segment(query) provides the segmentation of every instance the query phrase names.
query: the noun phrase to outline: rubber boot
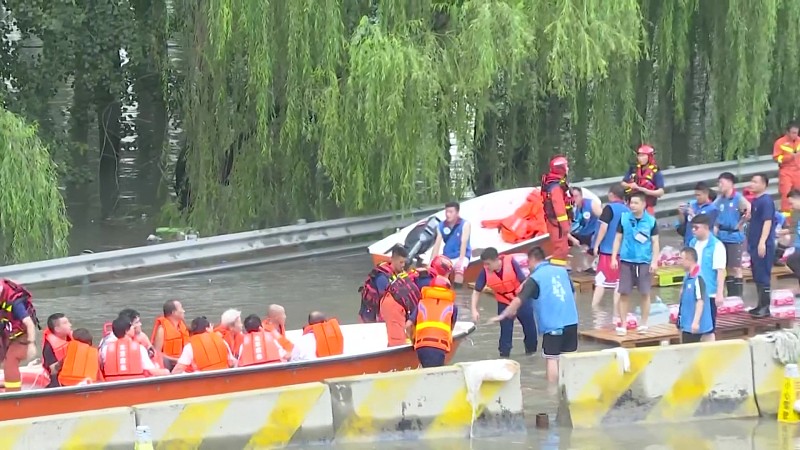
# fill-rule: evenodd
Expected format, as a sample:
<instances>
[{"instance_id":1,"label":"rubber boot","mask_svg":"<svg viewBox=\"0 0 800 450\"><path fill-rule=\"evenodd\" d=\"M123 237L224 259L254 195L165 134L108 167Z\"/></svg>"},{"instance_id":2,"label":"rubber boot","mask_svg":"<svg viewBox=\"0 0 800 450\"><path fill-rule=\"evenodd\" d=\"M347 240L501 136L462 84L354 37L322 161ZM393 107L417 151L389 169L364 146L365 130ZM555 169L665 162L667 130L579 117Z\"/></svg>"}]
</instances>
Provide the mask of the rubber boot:
<instances>
[{"instance_id":1,"label":"rubber boot","mask_svg":"<svg viewBox=\"0 0 800 450\"><path fill-rule=\"evenodd\" d=\"M771 291L770 287L766 287L758 285L757 287L758 301L758 306L752 310L749 311L750 315L755 318L765 318L770 317L770 311Z\"/></svg>"},{"instance_id":2,"label":"rubber boot","mask_svg":"<svg viewBox=\"0 0 800 450\"><path fill-rule=\"evenodd\" d=\"M733 296L737 296L741 298L744 298L744 279L742 278L734 278L735 295Z\"/></svg>"},{"instance_id":3,"label":"rubber boot","mask_svg":"<svg viewBox=\"0 0 800 450\"><path fill-rule=\"evenodd\" d=\"M730 276L725 277L725 282L726 292L728 297L732 297L735 296L736 290L735 282L734 281L734 277Z\"/></svg>"}]
</instances>

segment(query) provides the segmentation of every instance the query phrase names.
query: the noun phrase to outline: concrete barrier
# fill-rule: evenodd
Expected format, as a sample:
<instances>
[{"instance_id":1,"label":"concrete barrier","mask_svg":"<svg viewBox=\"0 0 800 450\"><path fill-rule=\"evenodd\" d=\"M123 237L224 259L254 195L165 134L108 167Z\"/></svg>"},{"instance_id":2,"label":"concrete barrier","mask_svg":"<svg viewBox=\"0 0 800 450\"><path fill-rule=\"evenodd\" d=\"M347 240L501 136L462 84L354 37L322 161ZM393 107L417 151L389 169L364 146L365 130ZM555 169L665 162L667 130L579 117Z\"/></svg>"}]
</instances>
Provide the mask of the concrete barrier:
<instances>
[{"instance_id":1,"label":"concrete barrier","mask_svg":"<svg viewBox=\"0 0 800 450\"><path fill-rule=\"evenodd\" d=\"M0 422L0 449L9 450L50 449L56 448L73 450L93 448L112 449L131 449L135 440L135 432L136 424L133 410L129 408L115 408L93 411L14 420Z\"/></svg>"},{"instance_id":2,"label":"concrete barrier","mask_svg":"<svg viewBox=\"0 0 800 450\"><path fill-rule=\"evenodd\" d=\"M336 443L373 442L377 440L459 438L468 438L472 432L473 437L505 434L512 432L525 432L518 363L507 360L498 360L436 368L351 377L326 380L331 392ZM475 408L467 397L473 395Z\"/></svg>"},{"instance_id":3,"label":"concrete barrier","mask_svg":"<svg viewBox=\"0 0 800 450\"><path fill-rule=\"evenodd\" d=\"M778 361L774 359L775 343L770 341L763 335L759 335L749 339L752 355L754 390L757 404L761 415L777 416L778 406L782 385L785 366Z\"/></svg>"},{"instance_id":4,"label":"concrete barrier","mask_svg":"<svg viewBox=\"0 0 800 450\"><path fill-rule=\"evenodd\" d=\"M210 446L222 448L280 448L292 445L308 446L313 444L330 442L333 437L331 399L327 385L320 383L309 383L297 385L176 401L155 403L134 406L138 425L150 426L153 441L166 448L206 448Z\"/></svg>"},{"instance_id":5,"label":"concrete barrier","mask_svg":"<svg viewBox=\"0 0 800 450\"><path fill-rule=\"evenodd\" d=\"M559 410L559 419L563 424L578 428L588 428L613 424L684 422L703 419L742 418L759 416L753 389L753 368L749 344L742 339L708 343L639 348L627 350L630 364L629 371L624 371L623 365L613 352L589 352L562 356L560 382L562 394Z\"/></svg>"}]
</instances>

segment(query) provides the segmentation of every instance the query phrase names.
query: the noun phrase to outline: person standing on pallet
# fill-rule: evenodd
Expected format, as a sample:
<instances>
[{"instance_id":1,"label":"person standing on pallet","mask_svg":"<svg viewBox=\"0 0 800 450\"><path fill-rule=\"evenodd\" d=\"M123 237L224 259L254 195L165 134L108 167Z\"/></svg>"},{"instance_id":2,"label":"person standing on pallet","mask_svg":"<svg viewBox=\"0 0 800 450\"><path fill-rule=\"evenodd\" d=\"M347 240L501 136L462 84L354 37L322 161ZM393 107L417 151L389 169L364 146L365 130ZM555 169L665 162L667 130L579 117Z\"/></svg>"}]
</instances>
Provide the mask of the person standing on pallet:
<instances>
[{"instance_id":1,"label":"person standing on pallet","mask_svg":"<svg viewBox=\"0 0 800 450\"><path fill-rule=\"evenodd\" d=\"M691 224L694 217L698 215L709 215L710 223L712 227L716 220L719 211L712 197L713 193L711 189L706 183L701 181L694 186L695 200L690 201L689 203L681 204L678 209L678 222L676 228L678 233L684 237L684 246L689 246L694 237Z\"/></svg>"},{"instance_id":2,"label":"person standing on pallet","mask_svg":"<svg viewBox=\"0 0 800 450\"><path fill-rule=\"evenodd\" d=\"M749 218L751 205L749 201L740 193L735 190L736 178L731 172L724 172L718 176L718 194L715 203L719 212L714 227L714 234L725 246L727 262L725 284L728 296L743 297L743 285L742 258L744 247L744 234L742 230L744 222Z\"/></svg>"},{"instance_id":3,"label":"person standing on pallet","mask_svg":"<svg viewBox=\"0 0 800 450\"><path fill-rule=\"evenodd\" d=\"M542 176L541 185L541 192L546 226L553 249L550 263L556 265L567 266L569 251L569 239L574 210L574 201L570 188L567 183L567 176L569 171L568 160L563 156L558 155L552 158L549 164L549 172Z\"/></svg>"},{"instance_id":4,"label":"person standing on pallet","mask_svg":"<svg viewBox=\"0 0 800 450\"><path fill-rule=\"evenodd\" d=\"M711 332L703 335L703 341L715 341L714 331L716 326L717 306L724 301L724 292L725 270L727 261L725 247L711 232L710 228L712 221L710 215L700 214L693 217L690 224L691 230L694 237L689 243L689 247L693 248L696 252L697 256L696 260L707 291L709 301L706 306L709 310L711 318L712 328Z\"/></svg>"},{"instance_id":5,"label":"person standing on pallet","mask_svg":"<svg viewBox=\"0 0 800 450\"><path fill-rule=\"evenodd\" d=\"M702 270L698 263L698 253L692 247L685 247L681 253L681 263L686 271L680 293L680 303L678 317L676 324L682 333L681 340L683 344L699 342L714 331L709 304L714 302L709 299L708 287L702 274Z\"/></svg>"},{"instance_id":6,"label":"person standing on pallet","mask_svg":"<svg viewBox=\"0 0 800 450\"><path fill-rule=\"evenodd\" d=\"M624 202L624 188L620 185L614 184L609 188L608 195L609 203L605 205L600 216L598 230L593 239L593 253L598 256L597 273L595 277L595 288L592 301L592 306L597 307L602 299L606 289L614 289L614 310L617 310L619 295L617 291L619 281L619 268L612 268L611 259L617 229L623 213L630 213L630 209Z\"/></svg>"},{"instance_id":7,"label":"person standing on pallet","mask_svg":"<svg viewBox=\"0 0 800 450\"><path fill-rule=\"evenodd\" d=\"M476 280L471 300L471 309L473 318L477 323L481 317L477 308L482 291L487 287L493 291L497 304L497 314L502 314L520 290L521 285L527 277L516 260L511 255L499 255L495 248L489 247L481 253L480 257L485 269L479 273ZM538 342L537 329L532 306L526 303L516 315L523 329L526 356L536 353ZM509 358L512 345L514 319L511 318L500 323L499 353L501 358Z\"/></svg>"},{"instance_id":8,"label":"person standing on pallet","mask_svg":"<svg viewBox=\"0 0 800 450\"><path fill-rule=\"evenodd\" d=\"M765 318L770 316L771 286L771 272L775 256L776 246L775 233L772 223L774 219L775 207L773 199L766 191L769 181L767 176L763 174L753 175L751 182L751 189L756 196L752 203L752 215L747 231L748 252L751 258L751 269L757 292L758 300L758 306L749 311L754 318Z\"/></svg>"},{"instance_id":9,"label":"person standing on pallet","mask_svg":"<svg viewBox=\"0 0 800 450\"><path fill-rule=\"evenodd\" d=\"M646 212L646 200L644 192L634 192L630 197L629 205L631 212L622 214L617 230L611 257L612 270L619 267L620 273L618 291L619 295L618 310L622 325L616 328L617 335L624 336L628 333L625 324L629 308L629 298L635 286L641 295L641 322L637 330L640 334L647 331L650 307L650 293L652 285L652 275L658 268L658 257L660 250L658 231L658 225L655 217Z\"/></svg>"},{"instance_id":10,"label":"person standing on pallet","mask_svg":"<svg viewBox=\"0 0 800 450\"><path fill-rule=\"evenodd\" d=\"M798 134L800 127L797 123L793 122L788 124L785 134L774 142L772 157L779 165L779 190L781 201L781 211L787 219L791 218L792 211L790 202L787 194L793 189L800 189L800 150L800 138Z\"/></svg>"},{"instance_id":11,"label":"person standing on pallet","mask_svg":"<svg viewBox=\"0 0 800 450\"><path fill-rule=\"evenodd\" d=\"M655 208L658 199L664 195L665 191L665 185L663 176L655 160L653 147L649 145L643 144L637 149L637 165L629 168L622 181L622 186L626 188L626 192L629 196L633 193L640 192L646 196L647 212L651 215L655 216Z\"/></svg>"},{"instance_id":12,"label":"person standing on pallet","mask_svg":"<svg viewBox=\"0 0 800 450\"><path fill-rule=\"evenodd\" d=\"M536 317L542 336L542 345L543 355L546 360L546 373L550 388L558 384L560 355L577 351L578 341L578 317L573 284L566 269L545 261L544 251L539 247L533 247L528 253L529 263L531 270L529 278L524 283L520 292L500 315L490 319L490 323L502 322L511 319L520 309L523 303L533 303Z\"/></svg>"}]
</instances>

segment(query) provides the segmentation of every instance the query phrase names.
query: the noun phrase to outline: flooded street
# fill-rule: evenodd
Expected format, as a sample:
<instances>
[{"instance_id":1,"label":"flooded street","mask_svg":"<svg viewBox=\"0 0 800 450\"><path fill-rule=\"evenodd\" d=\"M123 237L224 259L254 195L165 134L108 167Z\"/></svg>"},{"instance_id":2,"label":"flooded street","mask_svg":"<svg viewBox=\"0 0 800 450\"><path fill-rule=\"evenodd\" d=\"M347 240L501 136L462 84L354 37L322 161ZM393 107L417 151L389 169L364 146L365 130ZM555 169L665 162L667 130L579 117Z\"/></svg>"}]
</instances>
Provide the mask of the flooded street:
<instances>
[{"instance_id":1,"label":"flooded street","mask_svg":"<svg viewBox=\"0 0 800 450\"><path fill-rule=\"evenodd\" d=\"M370 259L366 253L280 263L229 272L139 282L98 284L35 291L42 317L57 311L67 313L75 327L86 327L99 337L104 322L112 319L121 308L132 307L140 311L147 331L152 329L153 318L160 314L164 300L175 298L183 301L187 320L202 314L216 321L224 309L234 307L242 310L245 315L252 313L264 315L269 304L276 303L286 306L288 328L302 327L310 310L320 310L347 323L355 322L359 304L357 288L370 268ZM558 398L547 393L542 355L524 356L521 328L516 325L512 357L521 364L523 393L529 427L529 437L510 437L506 439L474 440L473 449L508 448L579 449L654 449L759 449L772 450L794 448L794 440L771 421L760 424L755 421L722 421L692 426L618 429L591 433L557 429L554 424ZM456 362L498 358L498 326L478 324L478 328L458 350ZM590 293L579 293L578 300L581 328L593 328L596 323L610 321L611 295L607 294L600 314L592 312ZM464 289L458 292L460 320L471 320L469 309L470 290ZM496 314L494 298L484 294L481 301L482 322ZM536 430L533 425L535 415L541 412L550 413L551 430ZM425 443L422 448L466 448L466 442ZM677 299L677 288L662 288L655 292L668 303ZM580 341L579 351L603 349L602 345ZM657 314L650 321L651 325L667 321L667 314ZM407 448L407 443L383 444L379 447L394 449ZM782 286L793 287L794 281L781 281ZM348 449L377 447L347 446Z\"/></svg>"}]
</instances>

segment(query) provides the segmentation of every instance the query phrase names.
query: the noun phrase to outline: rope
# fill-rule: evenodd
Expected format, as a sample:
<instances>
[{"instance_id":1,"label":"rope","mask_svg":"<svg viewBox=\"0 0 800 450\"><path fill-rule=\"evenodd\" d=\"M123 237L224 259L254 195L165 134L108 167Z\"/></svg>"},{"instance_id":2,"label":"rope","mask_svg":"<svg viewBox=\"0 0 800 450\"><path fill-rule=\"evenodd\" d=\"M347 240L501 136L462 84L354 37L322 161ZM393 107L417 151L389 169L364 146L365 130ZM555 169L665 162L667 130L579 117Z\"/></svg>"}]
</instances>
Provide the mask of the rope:
<instances>
[{"instance_id":1,"label":"rope","mask_svg":"<svg viewBox=\"0 0 800 450\"><path fill-rule=\"evenodd\" d=\"M773 353L773 358L784 365L789 364L796 364L800 358L800 328L794 328L790 329L784 329L765 334L765 339L769 342L775 342L775 349Z\"/></svg>"}]
</instances>

